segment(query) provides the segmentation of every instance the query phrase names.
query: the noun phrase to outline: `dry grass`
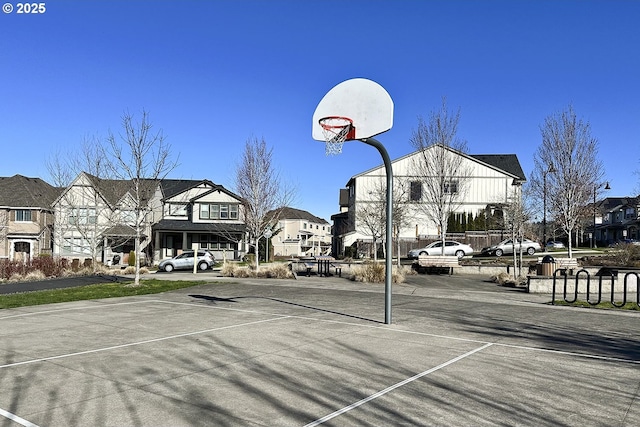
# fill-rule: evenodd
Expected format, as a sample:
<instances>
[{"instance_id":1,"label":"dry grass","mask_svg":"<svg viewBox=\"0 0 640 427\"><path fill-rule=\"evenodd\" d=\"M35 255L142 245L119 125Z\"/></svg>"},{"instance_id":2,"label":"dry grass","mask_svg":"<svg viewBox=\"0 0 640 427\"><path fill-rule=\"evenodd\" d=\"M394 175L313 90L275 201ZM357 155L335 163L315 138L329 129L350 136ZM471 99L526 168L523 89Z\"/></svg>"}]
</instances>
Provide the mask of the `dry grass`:
<instances>
[{"instance_id":1,"label":"dry grass","mask_svg":"<svg viewBox=\"0 0 640 427\"><path fill-rule=\"evenodd\" d=\"M368 283L385 283L386 269L383 263L368 262L353 268L353 272L350 278L354 281ZM409 272L410 268L402 267L398 268L394 266L392 269L392 283L399 284L405 282L406 275L414 273Z\"/></svg>"},{"instance_id":2,"label":"dry grass","mask_svg":"<svg viewBox=\"0 0 640 427\"><path fill-rule=\"evenodd\" d=\"M516 278L504 272L494 276L491 276L489 280L500 285L505 286L522 286L526 285L526 277L522 276Z\"/></svg>"},{"instance_id":3,"label":"dry grass","mask_svg":"<svg viewBox=\"0 0 640 427\"><path fill-rule=\"evenodd\" d=\"M224 277L249 278L266 278L289 279L294 277L293 274L289 268L288 264L280 263L275 264L268 267L261 267L257 272L254 267L240 267L233 263L226 263L222 268L221 272Z\"/></svg>"}]
</instances>

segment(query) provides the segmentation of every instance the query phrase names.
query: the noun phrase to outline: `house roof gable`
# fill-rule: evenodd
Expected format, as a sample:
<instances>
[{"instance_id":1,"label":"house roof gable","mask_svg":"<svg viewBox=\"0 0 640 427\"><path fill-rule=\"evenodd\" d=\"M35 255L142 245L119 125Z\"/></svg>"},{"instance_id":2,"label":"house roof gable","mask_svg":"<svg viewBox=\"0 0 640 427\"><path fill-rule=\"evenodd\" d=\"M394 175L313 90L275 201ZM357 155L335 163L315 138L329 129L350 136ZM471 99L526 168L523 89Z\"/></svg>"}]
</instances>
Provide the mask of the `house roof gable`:
<instances>
[{"instance_id":1,"label":"house roof gable","mask_svg":"<svg viewBox=\"0 0 640 427\"><path fill-rule=\"evenodd\" d=\"M60 195L61 190L51 185L39 178L26 177L18 174L11 177L0 177L0 205L10 207L22 207L45 208L49 209L56 198Z\"/></svg>"},{"instance_id":2,"label":"house roof gable","mask_svg":"<svg viewBox=\"0 0 640 427\"><path fill-rule=\"evenodd\" d=\"M299 219L317 223L320 224L329 224L327 221L312 214L307 211L302 210L290 207L284 207L279 209L278 217L280 220L293 219Z\"/></svg>"}]
</instances>

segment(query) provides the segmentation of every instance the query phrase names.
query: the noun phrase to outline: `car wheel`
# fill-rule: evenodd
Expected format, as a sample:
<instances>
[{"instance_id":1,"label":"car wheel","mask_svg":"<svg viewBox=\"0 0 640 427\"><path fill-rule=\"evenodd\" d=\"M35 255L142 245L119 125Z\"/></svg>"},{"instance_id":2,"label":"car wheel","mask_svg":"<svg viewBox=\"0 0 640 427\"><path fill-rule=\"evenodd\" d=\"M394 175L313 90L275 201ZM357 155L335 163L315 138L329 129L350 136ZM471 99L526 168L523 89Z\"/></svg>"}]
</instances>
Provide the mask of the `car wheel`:
<instances>
[{"instance_id":1,"label":"car wheel","mask_svg":"<svg viewBox=\"0 0 640 427\"><path fill-rule=\"evenodd\" d=\"M198 268L202 271L207 270L209 267L207 263L206 262L202 262L198 264Z\"/></svg>"},{"instance_id":2,"label":"car wheel","mask_svg":"<svg viewBox=\"0 0 640 427\"><path fill-rule=\"evenodd\" d=\"M465 255L464 251L460 250L456 251L455 255L459 258L463 258Z\"/></svg>"},{"instance_id":3,"label":"car wheel","mask_svg":"<svg viewBox=\"0 0 640 427\"><path fill-rule=\"evenodd\" d=\"M168 273L173 272L174 268L172 264L167 264L166 266L165 264L164 271Z\"/></svg>"},{"instance_id":4,"label":"car wheel","mask_svg":"<svg viewBox=\"0 0 640 427\"><path fill-rule=\"evenodd\" d=\"M531 247L530 246L527 250L527 254L530 255L530 256L535 254L535 248Z\"/></svg>"},{"instance_id":5,"label":"car wheel","mask_svg":"<svg viewBox=\"0 0 640 427\"><path fill-rule=\"evenodd\" d=\"M495 254L497 257L501 257L503 255L503 251L501 249L497 249L495 252Z\"/></svg>"},{"instance_id":6,"label":"car wheel","mask_svg":"<svg viewBox=\"0 0 640 427\"><path fill-rule=\"evenodd\" d=\"M423 255L425 256L429 254L425 251L423 251L419 253L419 256L423 256Z\"/></svg>"}]
</instances>

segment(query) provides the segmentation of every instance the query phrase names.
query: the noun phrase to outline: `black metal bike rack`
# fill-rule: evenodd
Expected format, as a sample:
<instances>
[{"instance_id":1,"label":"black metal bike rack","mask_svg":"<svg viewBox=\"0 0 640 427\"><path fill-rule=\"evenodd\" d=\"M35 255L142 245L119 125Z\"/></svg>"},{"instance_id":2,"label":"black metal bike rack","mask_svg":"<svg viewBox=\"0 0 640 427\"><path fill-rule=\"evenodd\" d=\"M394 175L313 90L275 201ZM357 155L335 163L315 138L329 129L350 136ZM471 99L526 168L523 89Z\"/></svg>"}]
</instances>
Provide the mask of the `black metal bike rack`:
<instances>
[{"instance_id":1,"label":"black metal bike rack","mask_svg":"<svg viewBox=\"0 0 640 427\"><path fill-rule=\"evenodd\" d=\"M623 299L621 303L615 301L615 276L613 272L609 271L601 271L598 277L597 299L592 302L591 275L587 270L583 269L579 270L574 276L574 281L573 300L568 299L568 291L569 278L566 268L559 268L554 271L553 275L552 304L555 304L556 298L556 289L558 276L563 276L563 298L565 302L570 304L576 302L578 298L578 292L580 277L585 275L586 279L586 298L588 303L594 306L602 302L602 293L603 277L609 277L611 286L610 301L613 306L620 308L627 304L628 282L629 276L633 275L636 279L636 305L640 308L640 275L635 272L629 272L625 274L623 281Z\"/></svg>"}]
</instances>

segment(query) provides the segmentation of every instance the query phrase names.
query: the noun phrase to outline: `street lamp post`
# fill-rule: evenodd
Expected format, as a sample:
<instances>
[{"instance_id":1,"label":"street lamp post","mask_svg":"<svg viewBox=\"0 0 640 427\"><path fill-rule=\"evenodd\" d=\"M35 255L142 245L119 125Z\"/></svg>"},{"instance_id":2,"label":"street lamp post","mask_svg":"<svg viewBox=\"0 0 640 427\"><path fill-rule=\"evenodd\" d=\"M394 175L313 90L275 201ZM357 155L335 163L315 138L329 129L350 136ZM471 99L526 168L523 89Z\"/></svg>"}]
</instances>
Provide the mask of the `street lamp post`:
<instances>
[{"instance_id":1,"label":"street lamp post","mask_svg":"<svg viewBox=\"0 0 640 427\"><path fill-rule=\"evenodd\" d=\"M600 188L601 184L596 184L595 186L594 184L593 201L593 229L591 241L591 248L596 248L596 213L596 194L598 189ZM604 189L609 191L610 187L609 182L606 182Z\"/></svg>"},{"instance_id":2,"label":"street lamp post","mask_svg":"<svg viewBox=\"0 0 640 427\"><path fill-rule=\"evenodd\" d=\"M266 229L263 235L266 239L266 250L265 254L266 254L265 262L268 263L269 261L269 240L272 236L272 232L270 229Z\"/></svg>"},{"instance_id":3,"label":"street lamp post","mask_svg":"<svg viewBox=\"0 0 640 427\"><path fill-rule=\"evenodd\" d=\"M546 182L548 173L555 173L556 171L552 163L550 163L547 169L543 175L543 244L546 248L547 240L547 232L546 234L547 226L547 222L546 218L547 210L546 204L547 196L547 187Z\"/></svg>"}]
</instances>

